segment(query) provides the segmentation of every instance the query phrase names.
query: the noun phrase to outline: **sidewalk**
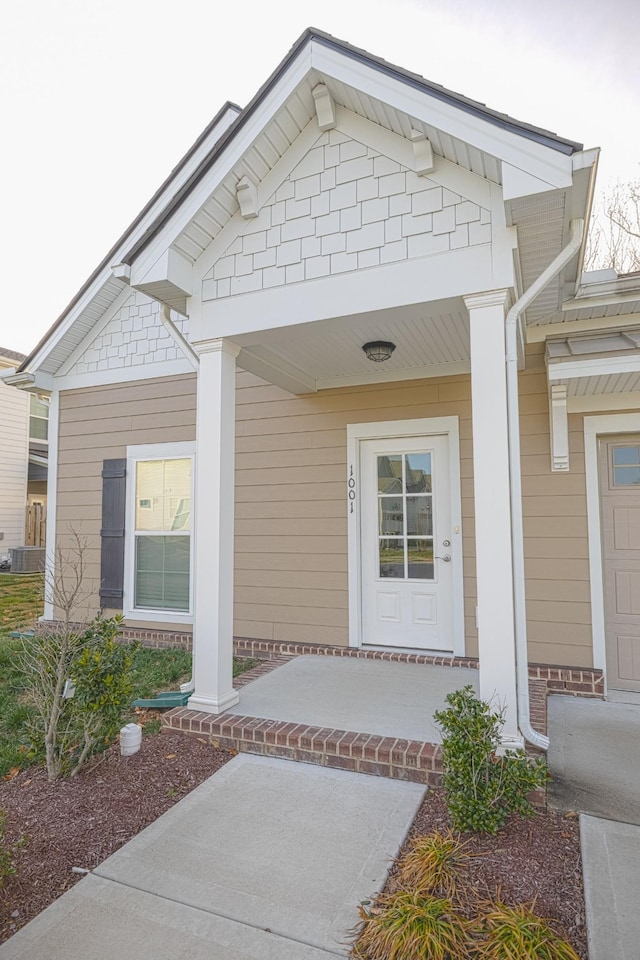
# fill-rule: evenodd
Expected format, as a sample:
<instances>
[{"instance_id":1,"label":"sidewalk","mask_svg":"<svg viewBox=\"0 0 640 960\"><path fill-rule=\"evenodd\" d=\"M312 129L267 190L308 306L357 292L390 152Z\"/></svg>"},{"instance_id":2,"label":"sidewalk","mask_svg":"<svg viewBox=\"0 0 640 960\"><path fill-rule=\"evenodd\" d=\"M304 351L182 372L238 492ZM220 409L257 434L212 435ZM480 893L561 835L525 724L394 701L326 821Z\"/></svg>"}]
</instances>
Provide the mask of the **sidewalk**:
<instances>
[{"instance_id":1,"label":"sidewalk","mask_svg":"<svg viewBox=\"0 0 640 960\"><path fill-rule=\"evenodd\" d=\"M550 806L563 812L573 810L580 811L581 846L590 960L636 960L639 954L640 932L640 894L638 890L638 865L640 861L640 706L623 703L554 696L548 699L548 726L551 743L548 757L550 770L553 777L548 794Z\"/></svg>"},{"instance_id":2,"label":"sidewalk","mask_svg":"<svg viewBox=\"0 0 640 960\"><path fill-rule=\"evenodd\" d=\"M357 905L382 889L390 863L401 846L425 792L422 786L271 758L239 755L115 854L0 947L0 960L122 960L324 960L348 955L347 933L357 921Z\"/></svg>"}]
</instances>

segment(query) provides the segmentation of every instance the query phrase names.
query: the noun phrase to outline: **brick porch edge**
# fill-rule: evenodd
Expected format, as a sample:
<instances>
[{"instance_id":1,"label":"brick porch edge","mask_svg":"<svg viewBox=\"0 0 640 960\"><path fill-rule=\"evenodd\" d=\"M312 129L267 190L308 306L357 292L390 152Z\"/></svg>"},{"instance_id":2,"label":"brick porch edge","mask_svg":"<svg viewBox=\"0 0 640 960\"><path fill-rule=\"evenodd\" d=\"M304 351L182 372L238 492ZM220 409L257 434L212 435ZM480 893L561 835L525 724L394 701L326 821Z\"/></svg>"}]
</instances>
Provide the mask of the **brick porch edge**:
<instances>
[{"instance_id":1,"label":"brick porch edge","mask_svg":"<svg viewBox=\"0 0 640 960\"><path fill-rule=\"evenodd\" d=\"M420 654L407 654L394 651L366 650L326 645L289 642L285 643L243 638L234 638L234 654L238 656L269 660L273 658L312 655L351 657L400 662L456 667L478 668L478 659ZM595 669L529 663L529 679L543 681L548 692L604 698L604 676L601 670ZM144 645L159 648L178 647L191 650L191 633L173 632L148 629L125 628L120 632L124 640L140 640Z\"/></svg>"}]
</instances>

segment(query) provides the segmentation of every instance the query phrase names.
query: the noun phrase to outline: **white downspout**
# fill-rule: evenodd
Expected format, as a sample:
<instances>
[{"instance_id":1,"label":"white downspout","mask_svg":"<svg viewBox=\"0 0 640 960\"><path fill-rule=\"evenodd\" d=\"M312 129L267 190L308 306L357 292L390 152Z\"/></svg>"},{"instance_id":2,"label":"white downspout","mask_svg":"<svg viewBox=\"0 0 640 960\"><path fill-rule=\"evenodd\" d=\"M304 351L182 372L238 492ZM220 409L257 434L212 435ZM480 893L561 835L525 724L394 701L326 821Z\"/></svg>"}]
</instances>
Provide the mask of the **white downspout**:
<instances>
[{"instance_id":1,"label":"white downspout","mask_svg":"<svg viewBox=\"0 0 640 960\"><path fill-rule=\"evenodd\" d=\"M507 394L509 445L509 463L511 486L512 553L514 589L514 604L518 721L519 727L526 740L533 745L544 750L549 748L549 738L533 729L530 719L524 559L520 441L517 357L517 336L518 320L524 311L580 250L584 232L584 219L575 219L570 222L571 237L568 244L509 310L505 323Z\"/></svg>"}]
</instances>

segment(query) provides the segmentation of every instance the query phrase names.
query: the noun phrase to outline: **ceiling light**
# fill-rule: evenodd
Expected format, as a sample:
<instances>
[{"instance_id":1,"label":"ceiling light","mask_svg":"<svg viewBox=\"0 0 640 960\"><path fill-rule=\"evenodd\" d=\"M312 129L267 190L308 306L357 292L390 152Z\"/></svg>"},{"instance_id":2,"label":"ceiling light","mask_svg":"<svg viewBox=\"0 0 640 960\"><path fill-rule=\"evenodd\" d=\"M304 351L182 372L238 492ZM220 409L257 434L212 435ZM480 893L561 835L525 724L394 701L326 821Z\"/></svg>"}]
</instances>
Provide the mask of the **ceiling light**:
<instances>
[{"instance_id":1,"label":"ceiling light","mask_svg":"<svg viewBox=\"0 0 640 960\"><path fill-rule=\"evenodd\" d=\"M373 341L364 344L362 348L368 359L374 362L383 362L389 359L396 348L395 344L385 341Z\"/></svg>"}]
</instances>

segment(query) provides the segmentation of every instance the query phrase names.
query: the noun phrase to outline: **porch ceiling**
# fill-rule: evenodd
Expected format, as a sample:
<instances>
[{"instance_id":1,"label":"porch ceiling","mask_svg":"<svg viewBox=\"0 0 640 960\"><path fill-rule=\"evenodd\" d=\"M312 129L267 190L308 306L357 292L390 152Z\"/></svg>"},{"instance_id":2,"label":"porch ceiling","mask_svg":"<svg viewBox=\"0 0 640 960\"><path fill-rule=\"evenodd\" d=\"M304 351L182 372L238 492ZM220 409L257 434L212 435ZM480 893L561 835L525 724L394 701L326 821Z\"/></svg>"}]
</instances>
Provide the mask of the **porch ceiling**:
<instances>
[{"instance_id":1,"label":"porch ceiling","mask_svg":"<svg viewBox=\"0 0 640 960\"><path fill-rule=\"evenodd\" d=\"M469 371L470 355L468 314L461 299L456 298L435 303L419 304L267 330L232 338L242 348L238 365L297 393L335 387L463 373ZM392 341L397 347L389 360L378 364L367 359L361 347L370 340Z\"/></svg>"}]
</instances>

